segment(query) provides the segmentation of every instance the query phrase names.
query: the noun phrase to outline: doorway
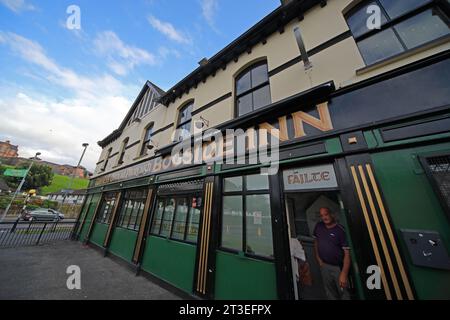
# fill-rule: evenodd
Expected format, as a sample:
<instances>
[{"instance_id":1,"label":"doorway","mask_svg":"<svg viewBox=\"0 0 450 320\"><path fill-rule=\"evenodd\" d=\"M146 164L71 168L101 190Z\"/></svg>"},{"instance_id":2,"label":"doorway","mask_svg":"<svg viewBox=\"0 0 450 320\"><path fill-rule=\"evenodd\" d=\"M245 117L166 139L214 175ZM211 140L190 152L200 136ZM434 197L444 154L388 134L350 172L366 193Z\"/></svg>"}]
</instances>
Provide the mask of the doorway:
<instances>
[{"instance_id":1,"label":"doorway","mask_svg":"<svg viewBox=\"0 0 450 320\"><path fill-rule=\"evenodd\" d=\"M351 299L354 295L354 282L351 268L352 262L349 246L350 241L345 216L345 208L339 191L338 184L335 174L333 165L326 165L288 170L283 171L284 189L284 202L288 227L289 244L292 271L291 278L295 299L302 300ZM339 285L339 276L343 268L344 261L348 262L350 266L347 279L347 289L342 289ZM324 211L332 220L332 224L325 224L323 220ZM332 261L335 257L339 263L324 263L324 260ZM316 249L316 235L318 244Z\"/></svg>"}]
</instances>

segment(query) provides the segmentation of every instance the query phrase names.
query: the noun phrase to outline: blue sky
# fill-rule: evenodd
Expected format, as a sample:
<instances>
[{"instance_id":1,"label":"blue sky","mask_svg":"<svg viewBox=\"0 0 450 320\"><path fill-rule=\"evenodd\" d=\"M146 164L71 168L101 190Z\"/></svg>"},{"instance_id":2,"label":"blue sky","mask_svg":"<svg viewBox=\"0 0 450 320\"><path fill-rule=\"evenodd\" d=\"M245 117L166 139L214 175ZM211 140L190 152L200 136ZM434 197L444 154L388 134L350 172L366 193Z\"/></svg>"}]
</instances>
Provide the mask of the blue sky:
<instances>
[{"instance_id":1,"label":"blue sky","mask_svg":"<svg viewBox=\"0 0 450 320\"><path fill-rule=\"evenodd\" d=\"M81 152L81 144L88 141L91 145L82 164L92 170L97 162L100 150L96 143L117 127L147 79L164 89L168 89L197 67L197 63L201 58L212 56L270 12L279 6L280 0L114 0L73 0L69 1L41 0L0 0L0 140L8 140L19 145L20 156L30 156L40 150L43 159L60 163L75 164ZM81 30L68 30L66 21L70 15L65 12L70 5L78 5L81 13Z\"/></svg>"}]
</instances>

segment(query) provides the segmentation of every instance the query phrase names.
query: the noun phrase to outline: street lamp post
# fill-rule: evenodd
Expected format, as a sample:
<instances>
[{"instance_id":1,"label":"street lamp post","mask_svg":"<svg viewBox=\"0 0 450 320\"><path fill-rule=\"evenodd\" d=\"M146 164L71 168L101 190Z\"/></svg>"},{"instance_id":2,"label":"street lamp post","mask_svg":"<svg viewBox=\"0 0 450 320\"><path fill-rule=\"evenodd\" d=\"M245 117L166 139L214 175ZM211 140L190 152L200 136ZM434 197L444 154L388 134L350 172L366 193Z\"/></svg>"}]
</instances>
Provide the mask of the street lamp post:
<instances>
[{"instance_id":1,"label":"street lamp post","mask_svg":"<svg viewBox=\"0 0 450 320\"><path fill-rule=\"evenodd\" d=\"M0 221L1 222L4 220L12 204L16 197L20 192L25 182L26 178L34 163L33 159L34 160L37 159L38 156L42 154L39 152L38 151L32 159L31 157L31 162L28 168L26 173L22 179L22 180L15 192L4 213Z\"/></svg>"},{"instance_id":2,"label":"street lamp post","mask_svg":"<svg viewBox=\"0 0 450 320\"><path fill-rule=\"evenodd\" d=\"M77 171L74 171L71 178L69 185L67 190L65 190L63 200L62 200L60 208L62 209L62 207L64 203L67 196L67 194L71 187L72 187L75 176L75 172ZM77 165L75 169L79 167L81 164L82 160L89 145L88 143L83 143L82 145L84 148L81 156Z\"/></svg>"}]
</instances>

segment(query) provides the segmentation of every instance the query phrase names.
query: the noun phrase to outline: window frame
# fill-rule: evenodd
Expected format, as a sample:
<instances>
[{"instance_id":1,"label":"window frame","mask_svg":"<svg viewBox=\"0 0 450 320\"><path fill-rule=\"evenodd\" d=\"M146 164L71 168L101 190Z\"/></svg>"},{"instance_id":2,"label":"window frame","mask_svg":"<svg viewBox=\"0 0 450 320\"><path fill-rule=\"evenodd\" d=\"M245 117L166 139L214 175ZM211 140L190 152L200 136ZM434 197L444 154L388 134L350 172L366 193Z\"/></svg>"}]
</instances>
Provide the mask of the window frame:
<instances>
[{"instance_id":1,"label":"window frame","mask_svg":"<svg viewBox=\"0 0 450 320\"><path fill-rule=\"evenodd\" d=\"M203 197L202 192L199 191L194 193L190 192L185 192L177 194L162 195L158 195L155 204L151 221L150 227L148 233L149 236L153 236L172 241L194 245L198 245L199 240L200 228L201 221L203 210ZM188 203L188 210L185 221L183 239L173 238L173 231L178 204L178 200L182 199L187 197ZM187 239L187 235L189 220L192 214L192 198L202 198L201 207L197 207L200 211L200 215L198 224L197 237L196 243ZM170 230L168 236L161 235L161 232L167 205L171 198L175 200L175 205L173 215L171 221ZM162 199L164 202L164 208L161 217L159 227L157 231L152 232L152 228L156 222L155 218L157 213L158 208L158 204Z\"/></svg>"},{"instance_id":2,"label":"window frame","mask_svg":"<svg viewBox=\"0 0 450 320\"><path fill-rule=\"evenodd\" d=\"M123 140L122 145L121 151L118 160L117 165L120 165L124 163L123 159L124 159L128 143L129 143L129 137L128 137Z\"/></svg>"},{"instance_id":3,"label":"window frame","mask_svg":"<svg viewBox=\"0 0 450 320\"><path fill-rule=\"evenodd\" d=\"M101 169L101 173L102 172L106 171L107 166L109 162L109 160L111 156L113 148L111 146L107 151L107 152L104 163Z\"/></svg>"},{"instance_id":4,"label":"window frame","mask_svg":"<svg viewBox=\"0 0 450 320\"><path fill-rule=\"evenodd\" d=\"M103 195L101 201L99 214L95 217L95 222L98 223L106 225L110 225L112 221L112 213L117 202L118 198L118 194L115 192L108 192ZM108 207L107 212L106 219L103 218L103 213L106 208L107 205ZM111 197L113 199L106 200L107 197Z\"/></svg>"},{"instance_id":5,"label":"window frame","mask_svg":"<svg viewBox=\"0 0 450 320\"><path fill-rule=\"evenodd\" d=\"M115 223L115 227L134 232L138 232L141 227L142 219L144 212L145 208L145 204L147 200L148 190L147 188L137 188L133 189L124 190L123 200L121 199L120 209ZM132 215L135 210L137 210L138 214L137 214L133 224L131 223ZM125 208L128 200L133 204L129 212L129 208ZM130 216L128 222L126 226L122 225L126 217L126 216ZM132 194L138 192L142 192L142 197L139 197ZM136 230L136 225L139 219L139 226ZM124 207L126 211L125 214L122 214ZM136 202L140 205L136 209ZM131 224L134 228L130 228ZM127 195L128 192L131 195ZM139 216L139 212L143 212L140 214Z\"/></svg>"},{"instance_id":6,"label":"window frame","mask_svg":"<svg viewBox=\"0 0 450 320\"><path fill-rule=\"evenodd\" d=\"M175 128L175 132L179 132L176 130L178 130L189 123L191 124L189 132L191 132L192 126L192 114L194 106L194 100L190 100L182 105L178 110L177 119L177 124ZM184 110L189 108L191 106L191 110L189 114L189 118L188 119L181 122L181 117L182 113ZM186 139L184 136L182 140L180 137L177 133L174 138L174 142L180 142Z\"/></svg>"},{"instance_id":7,"label":"window frame","mask_svg":"<svg viewBox=\"0 0 450 320\"><path fill-rule=\"evenodd\" d=\"M450 35L447 35L433 39L422 44L409 49L395 28L395 26L400 24L407 20L425 12L428 10L437 10L443 22L448 25L449 16L448 5L447 10L444 8L446 5L437 0L433 0L416 8L410 10L394 18L390 18L389 14L379 0L363 0L344 14L344 17L361 56L366 67L372 66L394 58L422 47L427 46L431 43L438 42L446 38L450 38ZM399 53L390 56L384 57L380 60L369 63L367 63L366 58L362 53L358 45L358 43L375 35L376 34L381 33L388 29L392 29L396 38L399 42L403 50ZM348 22L349 18L359 10L371 2L375 2L381 9L381 13L385 16L387 21L383 24L382 24L380 29L376 29L370 30L360 35L355 37Z\"/></svg>"},{"instance_id":8,"label":"window frame","mask_svg":"<svg viewBox=\"0 0 450 320\"><path fill-rule=\"evenodd\" d=\"M258 190L247 190L247 176L251 176L256 174L259 172L249 172L239 175L225 175L221 177L221 190L219 222L218 235L218 250L239 255L239 254L243 254L245 257L272 262L275 262L275 250L273 233L274 227L273 223L272 204L270 189L270 180L268 176L268 189ZM272 232L272 241L273 257L250 253L243 249L247 247L247 211L246 198L250 195L268 195L270 203L271 228ZM223 215L223 200L225 196L240 196L242 199L242 210L243 208L242 217L242 248L239 250L222 246ZM224 184L225 178L242 177L242 191L225 191Z\"/></svg>"},{"instance_id":9,"label":"window frame","mask_svg":"<svg viewBox=\"0 0 450 320\"><path fill-rule=\"evenodd\" d=\"M149 153L146 152L148 151L147 148L149 142L152 141L153 136L153 132L154 124L153 122L151 123L145 127L144 132L143 140L142 143L139 155L141 157L145 156ZM150 136L151 137L147 137L149 131L151 131Z\"/></svg>"},{"instance_id":10,"label":"window frame","mask_svg":"<svg viewBox=\"0 0 450 320\"><path fill-rule=\"evenodd\" d=\"M243 115L240 115L239 112L238 99L251 93L253 94L256 91L268 85L269 91L270 101L268 105L272 104L272 99L270 87L270 79L268 67L268 63L267 59L265 59L254 63L250 65L240 72L238 74L234 79L234 90L235 94L234 103L234 118L238 118L255 112L260 109L254 109L254 105L253 96L252 97L252 111L249 112ZM238 94L237 91L237 87L238 81L242 78L247 74L250 73L250 81L251 87L253 82L251 72L258 67L264 65L267 67L267 80L260 84L244 91Z\"/></svg>"}]
</instances>

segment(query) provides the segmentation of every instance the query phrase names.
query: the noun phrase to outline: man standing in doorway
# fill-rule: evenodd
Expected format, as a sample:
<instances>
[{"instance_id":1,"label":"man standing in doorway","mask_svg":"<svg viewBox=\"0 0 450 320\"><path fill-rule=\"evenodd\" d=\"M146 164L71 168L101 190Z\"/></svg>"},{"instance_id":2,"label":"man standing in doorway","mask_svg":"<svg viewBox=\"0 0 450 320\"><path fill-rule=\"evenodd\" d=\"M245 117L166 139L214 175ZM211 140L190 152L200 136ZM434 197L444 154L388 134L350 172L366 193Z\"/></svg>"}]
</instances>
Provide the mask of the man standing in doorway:
<instances>
[{"instance_id":1,"label":"man standing in doorway","mask_svg":"<svg viewBox=\"0 0 450 320\"><path fill-rule=\"evenodd\" d=\"M317 223L314 230L315 246L315 256L320 266L327 297L330 300L350 300L350 295L348 289L348 275L351 261L350 254L345 231L342 225L338 224L335 217L329 208L323 206L319 211L321 222Z\"/></svg>"}]
</instances>

